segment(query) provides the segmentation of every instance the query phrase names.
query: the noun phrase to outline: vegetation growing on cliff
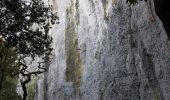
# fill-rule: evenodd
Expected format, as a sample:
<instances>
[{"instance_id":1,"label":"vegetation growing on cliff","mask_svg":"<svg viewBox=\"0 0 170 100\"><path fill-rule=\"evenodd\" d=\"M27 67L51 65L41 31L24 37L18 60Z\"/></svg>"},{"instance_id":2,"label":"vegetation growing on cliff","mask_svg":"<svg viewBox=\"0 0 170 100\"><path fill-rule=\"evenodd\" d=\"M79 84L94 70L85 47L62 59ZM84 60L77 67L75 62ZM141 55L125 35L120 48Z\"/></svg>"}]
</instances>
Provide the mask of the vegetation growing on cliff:
<instances>
[{"instance_id":1,"label":"vegetation growing on cliff","mask_svg":"<svg viewBox=\"0 0 170 100\"><path fill-rule=\"evenodd\" d=\"M54 11L53 13L52 7L48 5L45 5L43 1L41 0L1 0L0 3L0 51L1 49L0 56L0 93L1 91L4 83L7 76L18 76L19 74L23 77L20 80L24 93L23 96L23 100L26 100L27 94L26 84L30 82L31 80L31 76L34 75L40 74L46 71L48 70L42 66L44 63L48 62L48 57L51 53L52 49L50 45L52 41L52 37L49 34L49 28L50 30L52 24L55 24L58 18L55 13ZM38 57L42 59L41 62L35 62L38 64L34 64L37 69L38 70L32 70L32 73L28 70L30 66L28 64L26 60L35 61L35 57Z\"/></svg>"}]
</instances>

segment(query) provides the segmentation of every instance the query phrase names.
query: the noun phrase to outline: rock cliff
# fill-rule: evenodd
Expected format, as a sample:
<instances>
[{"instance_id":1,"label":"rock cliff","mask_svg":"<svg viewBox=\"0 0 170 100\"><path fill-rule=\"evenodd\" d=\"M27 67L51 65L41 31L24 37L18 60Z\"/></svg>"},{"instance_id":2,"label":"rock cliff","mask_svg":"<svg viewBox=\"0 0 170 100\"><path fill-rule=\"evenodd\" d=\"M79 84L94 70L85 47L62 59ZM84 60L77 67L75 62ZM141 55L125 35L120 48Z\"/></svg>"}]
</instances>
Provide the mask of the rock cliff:
<instances>
[{"instance_id":1,"label":"rock cliff","mask_svg":"<svg viewBox=\"0 0 170 100\"><path fill-rule=\"evenodd\" d=\"M51 2L57 11L60 19L60 24L54 26L51 31L54 40L53 45L54 49L52 61L49 65L49 71L43 75L37 82L35 100L170 100L170 44L165 30L161 21L155 12L154 8L154 4L152 0L138 2L136 5L130 5L126 3L126 0L52 0Z\"/></svg>"}]
</instances>

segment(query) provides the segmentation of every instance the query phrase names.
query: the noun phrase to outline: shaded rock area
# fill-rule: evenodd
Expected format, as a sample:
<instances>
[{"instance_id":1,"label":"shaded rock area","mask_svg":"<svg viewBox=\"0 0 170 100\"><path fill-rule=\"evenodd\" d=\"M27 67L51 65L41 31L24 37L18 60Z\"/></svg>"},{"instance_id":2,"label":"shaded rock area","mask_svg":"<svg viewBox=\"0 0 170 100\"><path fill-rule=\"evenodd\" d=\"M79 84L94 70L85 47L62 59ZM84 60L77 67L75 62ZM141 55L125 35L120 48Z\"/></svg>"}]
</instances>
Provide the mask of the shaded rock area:
<instances>
[{"instance_id":1,"label":"shaded rock area","mask_svg":"<svg viewBox=\"0 0 170 100\"><path fill-rule=\"evenodd\" d=\"M37 82L35 100L170 100L170 44L168 38L166 26L164 22L159 15L159 11L155 13L154 2L154 0L140 1L135 5L130 5L126 3L126 0L51 0L51 4L55 5L55 9L57 10L60 20L60 24L54 26L51 32L54 38L53 47L54 47L53 58L49 67L49 71L42 76ZM155 7L158 7L157 2Z\"/></svg>"},{"instance_id":2,"label":"shaded rock area","mask_svg":"<svg viewBox=\"0 0 170 100\"><path fill-rule=\"evenodd\" d=\"M165 29L167 32L169 38L170 40L170 11L169 4L170 4L168 0L154 0L155 8L155 10L158 16L163 23L163 25Z\"/></svg>"}]
</instances>

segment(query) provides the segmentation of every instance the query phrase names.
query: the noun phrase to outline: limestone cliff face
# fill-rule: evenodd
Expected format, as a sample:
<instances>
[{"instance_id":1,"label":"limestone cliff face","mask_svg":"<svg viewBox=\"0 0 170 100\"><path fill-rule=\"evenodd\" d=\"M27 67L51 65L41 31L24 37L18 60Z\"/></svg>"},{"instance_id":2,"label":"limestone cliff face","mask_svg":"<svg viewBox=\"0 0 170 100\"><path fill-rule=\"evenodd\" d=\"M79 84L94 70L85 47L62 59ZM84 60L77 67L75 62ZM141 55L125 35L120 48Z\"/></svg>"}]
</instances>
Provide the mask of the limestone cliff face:
<instances>
[{"instance_id":1,"label":"limestone cliff face","mask_svg":"<svg viewBox=\"0 0 170 100\"><path fill-rule=\"evenodd\" d=\"M38 81L36 91L35 100L170 100L170 44L162 23L155 14L153 2L149 1L147 3L143 1L139 2L137 5L131 6L126 4L126 0L52 0L53 6L54 4L60 19L60 24L56 25L52 30L54 41L53 45L54 49L54 55L51 63L49 67L49 71L42 76Z\"/></svg>"}]
</instances>

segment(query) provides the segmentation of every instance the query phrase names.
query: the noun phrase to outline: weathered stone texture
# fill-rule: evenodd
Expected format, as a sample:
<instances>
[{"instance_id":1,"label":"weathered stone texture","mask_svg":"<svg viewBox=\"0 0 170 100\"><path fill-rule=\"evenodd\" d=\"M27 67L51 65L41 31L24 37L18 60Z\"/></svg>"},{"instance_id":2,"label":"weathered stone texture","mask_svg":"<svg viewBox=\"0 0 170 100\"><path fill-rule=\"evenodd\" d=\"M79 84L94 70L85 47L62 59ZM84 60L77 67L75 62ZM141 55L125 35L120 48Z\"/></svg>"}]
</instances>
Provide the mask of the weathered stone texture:
<instances>
[{"instance_id":1,"label":"weathered stone texture","mask_svg":"<svg viewBox=\"0 0 170 100\"><path fill-rule=\"evenodd\" d=\"M54 57L49 68L49 71L38 81L37 86L35 100L42 100L45 98L44 100L170 100L170 45L168 38L161 22L157 16L151 4L141 1L135 5L131 5L126 4L125 0L52 0L56 3L59 19L60 17L60 24L56 25L52 30L54 41L53 45L54 49Z\"/></svg>"}]
</instances>

